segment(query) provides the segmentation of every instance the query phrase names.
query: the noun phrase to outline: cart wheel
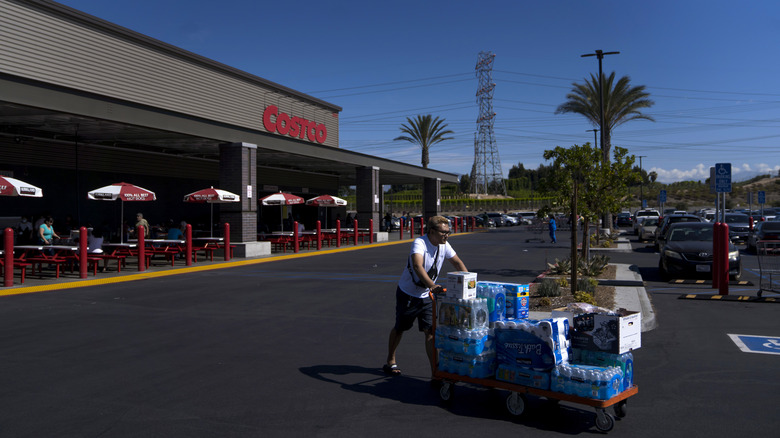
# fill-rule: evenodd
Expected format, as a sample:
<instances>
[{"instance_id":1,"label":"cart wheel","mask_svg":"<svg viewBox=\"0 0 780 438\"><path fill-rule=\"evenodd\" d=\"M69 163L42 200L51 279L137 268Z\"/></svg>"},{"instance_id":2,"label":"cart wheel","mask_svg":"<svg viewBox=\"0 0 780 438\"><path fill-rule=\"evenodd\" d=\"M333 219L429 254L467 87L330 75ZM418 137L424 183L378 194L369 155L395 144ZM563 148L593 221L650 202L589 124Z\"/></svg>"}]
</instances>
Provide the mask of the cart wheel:
<instances>
[{"instance_id":1,"label":"cart wheel","mask_svg":"<svg viewBox=\"0 0 780 438\"><path fill-rule=\"evenodd\" d=\"M615 424L615 420L610 414L606 413L604 409L598 409L596 415L596 420L595 424L598 430L605 432L612 430Z\"/></svg>"},{"instance_id":2,"label":"cart wheel","mask_svg":"<svg viewBox=\"0 0 780 438\"><path fill-rule=\"evenodd\" d=\"M506 400L506 405L509 413L515 416L519 416L523 413L525 405L525 400L524 396L519 393L515 392L511 392L508 396Z\"/></svg>"},{"instance_id":3,"label":"cart wheel","mask_svg":"<svg viewBox=\"0 0 780 438\"><path fill-rule=\"evenodd\" d=\"M441 385L439 393L441 400L446 402L447 401L451 400L453 391L453 385L449 382L445 382L447 381L441 383Z\"/></svg>"},{"instance_id":4,"label":"cart wheel","mask_svg":"<svg viewBox=\"0 0 780 438\"><path fill-rule=\"evenodd\" d=\"M619 418L624 418L627 414L627 401L623 400L614 405L614 409L615 415Z\"/></svg>"}]
</instances>

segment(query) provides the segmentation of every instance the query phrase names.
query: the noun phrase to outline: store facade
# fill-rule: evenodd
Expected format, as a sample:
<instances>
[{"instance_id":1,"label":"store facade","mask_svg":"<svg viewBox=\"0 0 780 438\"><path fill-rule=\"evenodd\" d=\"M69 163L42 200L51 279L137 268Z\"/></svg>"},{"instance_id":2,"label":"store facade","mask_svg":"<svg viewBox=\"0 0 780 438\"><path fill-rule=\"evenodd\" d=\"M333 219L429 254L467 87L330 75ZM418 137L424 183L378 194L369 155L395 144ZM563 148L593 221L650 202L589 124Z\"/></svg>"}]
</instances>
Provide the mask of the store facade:
<instances>
[{"instance_id":1,"label":"store facade","mask_svg":"<svg viewBox=\"0 0 780 438\"><path fill-rule=\"evenodd\" d=\"M182 204L182 195L212 185L241 195L241 203L219 206L220 221L231 223L231 241L239 243L238 256L258 255L265 250L257 240L257 229L273 219L257 202L263 195L282 190L306 197L335 193L340 186L356 185L358 217L380 223L382 184L419 184L424 187L426 216L438 212L441 183L457 183L457 175L339 149L339 119L340 107L48 0L0 0L0 141L0 174L26 180L45 189L43 199L3 199L3 216L35 215L45 212L80 223L121 222L142 207L125 207L126 217L116 219L118 206L86 200L86 191L123 180L155 191L159 201L143 208L146 214L162 222L203 214L196 207ZM310 223L318 219L316 210L299 210Z\"/></svg>"}]
</instances>

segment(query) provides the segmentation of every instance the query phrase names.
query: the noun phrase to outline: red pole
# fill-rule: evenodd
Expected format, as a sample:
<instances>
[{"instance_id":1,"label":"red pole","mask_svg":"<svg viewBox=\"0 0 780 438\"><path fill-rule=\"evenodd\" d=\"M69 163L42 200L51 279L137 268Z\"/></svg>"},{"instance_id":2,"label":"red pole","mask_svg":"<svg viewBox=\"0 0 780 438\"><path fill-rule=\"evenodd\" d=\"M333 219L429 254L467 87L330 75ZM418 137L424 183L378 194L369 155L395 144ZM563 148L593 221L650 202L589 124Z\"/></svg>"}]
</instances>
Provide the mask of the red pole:
<instances>
[{"instance_id":1,"label":"red pole","mask_svg":"<svg viewBox=\"0 0 780 438\"><path fill-rule=\"evenodd\" d=\"M754 224L754 219L751 215L749 218L749 229L752 233L753 230Z\"/></svg>"},{"instance_id":2,"label":"red pole","mask_svg":"<svg viewBox=\"0 0 780 438\"><path fill-rule=\"evenodd\" d=\"M721 248L720 252L721 264L720 274L721 276L719 284L719 295L728 295L729 285L729 260L728 256L729 252L729 245L730 241L729 236L729 228L728 224L724 223L721 226L721 235L720 240Z\"/></svg>"},{"instance_id":3,"label":"red pole","mask_svg":"<svg viewBox=\"0 0 780 438\"><path fill-rule=\"evenodd\" d=\"M358 237L358 221L356 218L353 222L353 244L356 245L357 245Z\"/></svg>"},{"instance_id":4,"label":"red pole","mask_svg":"<svg viewBox=\"0 0 780 438\"><path fill-rule=\"evenodd\" d=\"M374 242L373 235L373 219L370 219L369 222L369 243L373 243Z\"/></svg>"},{"instance_id":5,"label":"red pole","mask_svg":"<svg viewBox=\"0 0 780 438\"><path fill-rule=\"evenodd\" d=\"M420 220L420 236L423 236L425 232L424 229L424 218L421 217Z\"/></svg>"},{"instance_id":6,"label":"red pole","mask_svg":"<svg viewBox=\"0 0 780 438\"><path fill-rule=\"evenodd\" d=\"M399 240L403 240L403 234L405 225L405 218L403 217L400 218L399 236Z\"/></svg>"},{"instance_id":7,"label":"red pole","mask_svg":"<svg viewBox=\"0 0 780 438\"><path fill-rule=\"evenodd\" d=\"M87 278L88 266L87 239L87 231L86 227L79 227L79 274L81 279Z\"/></svg>"},{"instance_id":8,"label":"red pole","mask_svg":"<svg viewBox=\"0 0 780 438\"><path fill-rule=\"evenodd\" d=\"M136 231L138 237L137 241L138 249L138 271L141 272L146 270L145 244L145 227L139 226Z\"/></svg>"},{"instance_id":9,"label":"red pole","mask_svg":"<svg viewBox=\"0 0 780 438\"><path fill-rule=\"evenodd\" d=\"M720 239L721 235L720 232L721 222L715 222L713 228L713 247L712 254L713 258L712 267L712 288L719 288L719 283L720 277L719 270L720 258L718 257L720 249Z\"/></svg>"},{"instance_id":10,"label":"red pole","mask_svg":"<svg viewBox=\"0 0 780 438\"><path fill-rule=\"evenodd\" d=\"M414 239L414 228L415 224L414 219L410 217L409 221L410 233L410 238L413 239Z\"/></svg>"},{"instance_id":11,"label":"red pole","mask_svg":"<svg viewBox=\"0 0 780 438\"><path fill-rule=\"evenodd\" d=\"M320 223L319 219L316 223L316 233L317 247L316 245L317 250L321 250L322 246L321 221Z\"/></svg>"},{"instance_id":12,"label":"red pole","mask_svg":"<svg viewBox=\"0 0 780 438\"><path fill-rule=\"evenodd\" d=\"M186 250L185 260L186 266L192 266L192 228L191 224L187 224L185 228L185 252Z\"/></svg>"},{"instance_id":13,"label":"red pole","mask_svg":"<svg viewBox=\"0 0 780 438\"><path fill-rule=\"evenodd\" d=\"M230 225L226 222L224 225L224 231L223 235L224 243L225 247L224 248L225 253L224 254L224 260L227 261L231 260L230 241Z\"/></svg>"},{"instance_id":14,"label":"red pole","mask_svg":"<svg viewBox=\"0 0 780 438\"><path fill-rule=\"evenodd\" d=\"M336 235L337 239L336 243L336 247L340 247L341 245L341 220L337 220L336 223Z\"/></svg>"},{"instance_id":15,"label":"red pole","mask_svg":"<svg viewBox=\"0 0 780 438\"><path fill-rule=\"evenodd\" d=\"M14 241L14 230L10 227L5 229L4 234L4 287L9 287L13 286L13 271L14 251L13 247Z\"/></svg>"},{"instance_id":16,"label":"red pole","mask_svg":"<svg viewBox=\"0 0 780 438\"><path fill-rule=\"evenodd\" d=\"M294 253L298 253L299 251L299 234L298 221L294 221L293 224L293 233Z\"/></svg>"}]
</instances>

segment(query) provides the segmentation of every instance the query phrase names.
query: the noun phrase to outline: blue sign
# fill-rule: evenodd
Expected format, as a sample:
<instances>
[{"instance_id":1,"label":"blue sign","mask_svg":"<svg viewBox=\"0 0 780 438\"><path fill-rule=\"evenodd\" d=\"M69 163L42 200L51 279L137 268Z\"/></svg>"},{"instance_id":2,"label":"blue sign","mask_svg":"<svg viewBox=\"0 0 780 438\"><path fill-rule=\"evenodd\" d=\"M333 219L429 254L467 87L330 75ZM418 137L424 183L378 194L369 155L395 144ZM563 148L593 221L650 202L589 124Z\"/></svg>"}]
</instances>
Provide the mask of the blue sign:
<instances>
[{"instance_id":1,"label":"blue sign","mask_svg":"<svg viewBox=\"0 0 780 438\"><path fill-rule=\"evenodd\" d=\"M731 163L716 163L715 168L715 189L716 193L730 193L732 190L732 182Z\"/></svg>"},{"instance_id":2,"label":"blue sign","mask_svg":"<svg viewBox=\"0 0 780 438\"><path fill-rule=\"evenodd\" d=\"M765 204L766 197L765 195L765 191L758 191L758 203L761 204Z\"/></svg>"},{"instance_id":3,"label":"blue sign","mask_svg":"<svg viewBox=\"0 0 780 438\"><path fill-rule=\"evenodd\" d=\"M665 190L660 190L659 197L659 202L661 203L665 203L667 200L667 191Z\"/></svg>"},{"instance_id":4,"label":"blue sign","mask_svg":"<svg viewBox=\"0 0 780 438\"><path fill-rule=\"evenodd\" d=\"M743 352L780 355L780 337L757 336L749 335L743 335L729 334L729 336L732 340Z\"/></svg>"}]
</instances>

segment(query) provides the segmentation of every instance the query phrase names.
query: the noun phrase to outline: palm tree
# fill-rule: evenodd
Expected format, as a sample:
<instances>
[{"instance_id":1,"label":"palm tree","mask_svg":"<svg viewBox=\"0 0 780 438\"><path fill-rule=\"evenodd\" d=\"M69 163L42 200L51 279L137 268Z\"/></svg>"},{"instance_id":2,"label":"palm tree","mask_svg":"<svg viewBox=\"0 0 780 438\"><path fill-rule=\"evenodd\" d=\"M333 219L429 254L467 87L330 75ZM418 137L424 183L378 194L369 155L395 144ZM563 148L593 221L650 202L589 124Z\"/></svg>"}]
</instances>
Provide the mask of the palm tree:
<instances>
[{"instance_id":1,"label":"palm tree","mask_svg":"<svg viewBox=\"0 0 780 438\"><path fill-rule=\"evenodd\" d=\"M608 160L611 147L611 135L612 129L628 121L641 119L654 121L653 118L640 112L641 109L650 107L655 103L649 98L649 93L645 92L645 86L630 87L630 77L624 76L615 83L615 71L608 76L603 78L603 88L605 92L603 97L604 107L604 130L602 134L604 138L604 150L602 150L604 161ZM573 83L573 91L565 96L568 100L556 109L555 114L574 113L583 115L597 128L600 124L600 112L598 90L598 79L591 73L591 79L584 84Z\"/></svg>"},{"instance_id":2,"label":"palm tree","mask_svg":"<svg viewBox=\"0 0 780 438\"><path fill-rule=\"evenodd\" d=\"M444 136L455 132L446 129L447 125L444 121L438 117L434 118L430 115L419 115L413 120L407 117L407 124L403 124L400 129L402 133L407 134L398 137L393 140L404 140L419 145L422 150L422 156L421 163L423 168L427 168L429 163L429 148L436 144L454 138Z\"/></svg>"}]
</instances>

